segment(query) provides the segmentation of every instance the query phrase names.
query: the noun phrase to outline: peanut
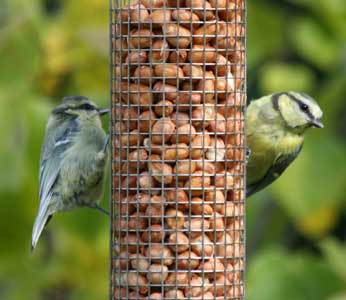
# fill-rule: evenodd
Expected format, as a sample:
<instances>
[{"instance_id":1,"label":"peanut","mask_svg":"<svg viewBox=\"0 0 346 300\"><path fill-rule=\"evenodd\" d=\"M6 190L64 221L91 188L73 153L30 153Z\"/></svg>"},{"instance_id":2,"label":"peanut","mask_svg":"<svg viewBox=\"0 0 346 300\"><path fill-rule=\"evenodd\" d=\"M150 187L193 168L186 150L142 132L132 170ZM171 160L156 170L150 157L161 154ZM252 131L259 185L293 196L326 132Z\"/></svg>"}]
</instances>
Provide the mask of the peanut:
<instances>
[{"instance_id":1,"label":"peanut","mask_svg":"<svg viewBox=\"0 0 346 300\"><path fill-rule=\"evenodd\" d=\"M187 51L183 50L178 50L171 52L171 54L169 56L169 61L172 63L181 64L185 62L186 62L187 58Z\"/></svg>"},{"instance_id":2,"label":"peanut","mask_svg":"<svg viewBox=\"0 0 346 300\"><path fill-rule=\"evenodd\" d=\"M126 58L126 63L130 65L137 65L145 63L147 60L147 56L148 56L146 51L134 50L132 50L128 55ZM123 75L127 75L124 71Z\"/></svg>"},{"instance_id":3,"label":"peanut","mask_svg":"<svg viewBox=\"0 0 346 300\"><path fill-rule=\"evenodd\" d=\"M172 135L171 139L170 139L172 143L176 144L177 143L184 143L188 145L190 144L196 133L196 131L194 127L189 124L184 124L177 128L176 130Z\"/></svg>"},{"instance_id":4,"label":"peanut","mask_svg":"<svg viewBox=\"0 0 346 300\"><path fill-rule=\"evenodd\" d=\"M188 282L188 274L185 272L172 272L174 273L170 273L166 279L165 282L168 287L168 289L170 289L170 285L175 286L178 288L183 288ZM178 299L180 299L179 297Z\"/></svg>"},{"instance_id":5,"label":"peanut","mask_svg":"<svg viewBox=\"0 0 346 300\"><path fill-rule=\"evenodd\" d=\"M201 66L199 65L186 65L182 67L184 68L183 69L185 76L191 78L191 81L194 83L198 81L198 80L203 78L203 70Z\"/></svg>"},{"instance_id":6,"label":"peanut","mask_svg":"<svg viewBox=\"0 0 346 300\"><path fill-rule=\"evenodd\" d=\"M154 263L160 263L162 262L163 264L168 266L172 264L174 256L171 250L167 247L163 245L159 244L153 244L149 246L151 247L147 247L145 251L145 255L149 260L150 261Z\"/></svg>"},{"instance_id":7,"label":"peanut","mask_svg":"<svg viewBox=\"0 0 346 300\"><path fill-rule=\"evenodd\" d=\"M178 47L182 49L186 49L189 45L191 41L191 32L187 28L180 26L176 24L163 24L162 27L163 32L166 36L167 40L170 45L174 47Z\"/></svg>"},{"instance_id":8,"label":"peanut","mask_svg":"<svg viewBox=\"0 0 346 300\"><path fill-rule=\"evenodd\" d=\"M175 126L173 122L169 119L165 118L161 118L154 124L151 131L152 133L152 142L158 144L162 144L163 142L167 142L171 137L175 129Z\"/></svg>"},{"instance_id":9,"label":"peanut","mask_svg":"<svg viewBox=\"0 0 346 300\"><path fill-rule=\"evenodd\" d=\"M163 299L182 299L182 300L186 299L183 292L184 291L172 289L170 290L165 293L165 298Z\"/></svg>"},{"instance_id":10,"label":"peanut","mask_svg":"<svg viewBox=\"0 0 346 300\"><path fill-rule=\"evenodd\" d=\"M191 25L195 28L198 27L198 22L200 21L198 15L197 15L189 10L180 8L181 9L179 9L172 11L172 19L178 21L180 25L190 29Z\"/></svg>"},{"instance_id":11,"label":"peanut","mask_svg":"<svg viewBox=\"0 0 346 300\"><path fill-rule=\"evenodd\" d=\"M207 46L201 45L193 45L192 49L189 53L189 58L190 62L197 64L210 63L215 63L217 57L216 50L214 47L206 45Z\"/></svg>"},{"instance_id":12,"label":"peanut","mask_svg":"<svg viewBox=\"0 0 346 300\"><path fill-rule=\"evenodd\" d=\"M174 110L174 106L172 102L168 100L163 100L161 101L160 101L156 104L155 109L156 114L161 117L167 117L171 115L172 114Z\"/></svg>"},{"instance_id":13,"label":"peanut","mask_svg":"<svg viewBox=\"0 0 346 300\"><path fill-rule=\"evenodd\" d=\"M133 77L135 77L135 79L144 84L149 85L156 80L152 79L153 76L154 78L154 73L153 69L148 66L140 66L139 68L138 66L134 72Z\"/></svg>"},{"instance_id":14,"label":"peanut","mask_svg":"<svg viewBox=\"0 0 346 300\"><path fill-rule=\"evenodd\" d=\"M162 0L141 0L141 3L147 8L159 8L163 6L164 1Z\"/></svg>"},{"instance_id":15,"label":"peanut","mask_svg":"<svg viewBox=\"0 0 346 300\"><path fill-rule=\"evenodd\" d=\"M168 275L168 269L166 265L157 264L154 264L150 265L147 275L147 278L150 283L158 284L161 283L165 281Z\"/></svg>"},{"instance_id":16,"label":"peanut","mask_svg":"<svg viewBox=\"0 0 346 300\"><path fill-rule=\"evenodd\" d=\"M163 159L168 160L174 160L172 161L187 159L189 156L189 149L186 143L181 143L177 144L172 144L171 146L167 146L164 150L163 157Z\"/></svg>"},{"instance_id":17,"label":"peanut","mask_svg":"<svg viewBox=\"0 0 346 300\"><path fill-rule=\"evenodd\" d=\"M213 255L214 251L214 245L211 241L207 235L204 235L202 234L196 237L191 240L191 248L196 255L199 256L203 256L210 257Z\"/></svg>"},{"instance_id":18,"label":"peanut","mask_svg":"<svg viewBox=\"0 0 346 300\"><path fill-rule=\"evenodd\" d=\"M199 196L203 194L203 190L205 187L209 187L211 182L210 175L210 174L202 172L203 171L197 171L193 173L192 174L188 181L186 182L184 187L190 191L193 196Z\"/></svg>"},{"instance_id":19,"label":"peanut","mask_svg":"<svg viewBox=\"0 0 346 300\"><path fill-rule=\"evenodd\" d=\"M183 80L184 76L183 70L179 67L175 65L175 66L167 64L159 64L161 65L156 65L154 69L155 73L156 76L161 77L165 77L168 84L173 84L173 85L177 83L177 80Z\"/></svg>"},{"instance_id":20,"label":"peanut","mask_svg":"<svg viewBox=\"0 0 346 300\"><path fill-rule=\"evenodd\" d=\"M177 264L179 269L184 270L192 270L197 269L200 263L200 258L192 251L186 251L184 252L179 254L177 258Z\"/></svg>"},{"instance_id":21,"label":"peanut","mask_svg":"<svg viewBox=\"0 0 346 300\"><path fill-rule=\"evenodd\" d=\"M146 108L152 103L152 95L150 91L149 86L142 84L136 85L138 84L130 84L129 89L129 99L131 104L137 105L141 107ZM128 99L124 100L127 101L127 100Z\"/></svg>"},{"instance_id":22,"label":"peanut","mask_svg":"<svg viewBox=\"0 0 346 300\"><path fill-rule=\"evenodd\" d=\"M196 86L197 90L202 94L202 98L203 102L208 103L213 103L213 101L215 94L215 77L211 71L208 71L204 73L203 79L199 80Z\"/></svg>"},{"instance_id":23,"label":"peanut","mask_svg":"<svg viewBox=\"0 0 346 300\"><path fill-rule=\"evenodd\" d=\"M185 251L188 250L189 246L189 240L187 236L183 233L181 232L177 232L175 233L171 233L168 238L168 241L170 249L174 252L180 253Z\"/></svg>"},{"instance_id":24,"label":"peanut","mask_svg":"<svg viewBox=\"0 0 346 300\"><path fill-rule=\"evenodd\" d=\"M131 47L136 49L139 48L143 49L144 48L149 48L150 46L151 38L152 34L151 34L150 30L146 29L142 29L138 30L134 29L135 30L131 30L129 37L129 43Z\"/></svg>"},{"instance_id":25,"label":"peanut","mask_svg":"<svg viewBox=\"0 0 346 300\"><path fill-rule=\"evenodd\" d=\"M195 215L199 215L203 217L207 217L213 214L213 210L211 206L209 204L203 203L203 201L202 199L198 197L194 197L191 201L191 212Z\"/></svg>"},{"instance_id":26,"label":"peanut","mask_svg":"<svg viewBox=\"0 0 346 300\"><path fill-rule=\"evenodd\" d=\"M156 181L153 178L150 174L149 172L145 171L141 173L140 174L138 179L138 183L139 187L145 190L149 190L156 187L157 185Z\"/></svg>"},{"instance_id":27,"label":"peanut","mask_svg":"<svg viewBox=\"0 0 346 300\"><path fill-rule=\"evenodd\" d=\"M156 121L157 117L154 111L148 110L150 111L145 111L140 114L139 117L138 127L140 132L149 132L152 127Z\"/></svg>"},{"instance_id":28,"label":"peanut","mask_svg":"<svg viewBox=\"0 0 346 300\"><path fill-rule=\"evenodd\" d=\"M176 175L177 177L178 175L178 180L184 180L188 179L190 174L196 171L196 163L193 161L178 161L175 166L173 170Z\"/></svg>"},{"instance_id":29,"label":"peanut","mask_svg":"<svg viewBox=\"0 0 346 300\"><path fill-rule=\"evenodd\" d=\"M153 87L153 89L156 98L160 98L160 99L164 98L167 100L171 101L175 101L177 97L177 91L178 93L177 87L164 83L160 81L157 81Z\"/></svg>"},{"instance_id":30,"label":"peanut","mask_svg":"<svg viewBox=\"0 0 346 300\"><path fill-rule=\"evenodd\" d=\"M147 18L152 21L152 26L155 28L161 28L162 24L169 23L170 23L171 19L171 11L170 11L165 8L163 9L153 10L152 14L151 12L151 17Z\"/></svg>"},{"instance_id":31,"label":"peanut","mask_svg":"<svg viewBox=\"0 0 346 300\"><path fill-rule=\"evenodd\" d=\"M160 39L153 42L151 49L151 52L149 52L149 61L154 64L157 63L163 63L168 59L169 55L169 46L167 42Z\"/></svg>"},{"instance_id":32,"label":"peanut","mask_svg":"<svg viewBox=\"0 0 346 300\"><path fill-rule=\"evenodd\" d=\"M165 216L165 220L169 228L174 229L182 229L184 226L185 216L184 218L184 213L178 210L172 209L168 209L166 212Z\"/></svg>"},{"instance_id":33,"label":"peanut","mask_svg":"<svg viewBox=\"0 0 346 300\"><path fill-rule=\"evenodd\" d=\"M144 243L162 243L164 239L165 235L165 231L163 229L161 225L157 224L153 224L145 231L142 233L141 238Z\"/></svg>"},{"instance_id":34,"label":"peanut","mask_svg":"<svg viewBox=\"0 0 346 300\"><path fill-rule=\"evenodd\" d=\"M131 267L139 272L146 272L149 268L149 263L145 256L144 256L141 254L133 254L129 256Z\"/></svg>"},{"instance_id":35,"label":"peanut","mask_svg":"<svg viewBox=\"0 0 346 300\"><path fill-rule=\"evenodd\" d=\"M186 288L185 286L185 296L189 298L190 299L191 298L200 297L203 293L208 291L210 287L209 281L207 278L203 278L198 276L194 276L189 282L189 284Z\"/></svg>"},{"instance_id":36,"label":"peanut","mask_svg":"<svg viewBox=\"0 0 346 300\"><path fill-rule=\"evenodd\" d=\"M214 278L217 278L223 275L224 273L225 268L221 261L219 259L215 259L211 258L211 259L203 261L200 265L198 269L198 270L202 271L203 276L205 276L211 280L214 280Z\"/></svg>"},{"instance_id":37,"label":"peanut","mask_svg":"<svg viewBox=\"0 0 346 300\"><path fill-rule=\"evenodd\" d=\"M162 163L160 156L156 155L152 154L154 155L151 155L148 164L148 168L150 172L157 182L158 181L159 183L170 184L173 180L173 171L172 167L168 164L166 163Z\"/></svg>"},{"instance_id":38,"label":"peanut","mask_svg":"<svg viewBox=\"0 0 346 300\"><path fill-rule=\"evenodd\" d=\"M211 20L215 18L215 15L212 9L212 8L211 4L207 1L201 0L186 0L186 7L190 8L191 7L194 13L202 20Z\"/></svg>"},{"instance_id":39,"label":"peanut","mask_svg":"<svg viewBox=\"0 0 346 300\"><path fill-rule=\"evenodd\" d=\"M218 31L218 26L216 22L214 23L209 23L202 26L195 30L193 34L193 42L196 44L200 44L209 43L212 39L216 37L217 29Z\"/></svg>"},{"instance_id":40,"label":"peanut","mask_svg":"<svg viewBox=\"0 0 346 300\"><path fill-rule=\"evenodd\" d=\"M149 13L145 6L139 3L135 3L137 4L130 5L129 13L130 19L132 23L144 23L147 19L149 17Z\"/></svg>"},{"instance_id":41,"label":"peanut","mask_svg":"<svg viewBox=\"0 0 346 300\"><path fill-rule=\"evenodd\" d=\"M178 98L176 99L177 109L181 111L188 111L192 108L190 107L193 106L200 104L202 99L202 95L200 93L196 93L184 92L181 91L178 95Z\"/></svg>"},{"instance_id":42,"label":"peanut","mask_svg":"<svg viewBox=\"0 0 346 300\"><path fill-rule=\"evenodd\" d=\"M142 275L135 273L123 273L121 279L121 285L123 286L127 286L132 290L141 294L146 294L148 291L148 282L146 278Z\"/></svg>"},{"instance_id":43,"label":"peanut","mask_svg":"<svg viewBox=\"0 0 346 300\"><path fill-rule=\"evenodd\" d=\"M194 159L198 159L202 157L204 152L205 152L210 145L210 137L208 132L206 131L203 133L197 133L195 137L193 139L191 145L191 158ZM210 174L215 173L213 172L209 172Z\"/></svg>"},{"instance_id":44,"label":"peanut","mask_svg":"<svg viewBox=\"0 0 346 300\"><path fill-rule=\"evenodd\" d=\"M178 189L172 189L174 190L170 190L166 191L165 195L166 197L166 202L171 205L176 205L174 204L178 203L178 208L181 210L188 208L189 199L185 191Z\"/></svg>"},{"instance_id":45,"label":"peanut","mask_svg":"<svg viewBox=\"0 0 346 300\"><path fill-rule=\"evenodd\" d=\"M200 218L193 218L188 220L187 220L184 225L184 228L188 229L190 233L189 235L193 238L200 236L203 232L207 232L210 227L210 223L208 220Z\"/></svg>"},{"instance_id":46,"label":"peanut","mask_svg":"<svg viewBox=\"0 0 346 300\"><path fill-rule=\"evenodd\" d=\"M179 127L185 124L188 124L190 119L189 115L187 113L181 112L177 111L179 112L173 112L171 116L171 117L172 122L177 126L175 127Z\"/></svg>"},{"instance_id":47,"label":"peanut","mask_svg":"<svg viewBox=\"0 0 346 300\"><path fill-rule=\"evenodd\" d=\"M207 159L215 161L223 161L225 156L226 149L224 141L220 138L211 138L209 147L206 152L206 155Z\"/></svg>"}]
</instances>

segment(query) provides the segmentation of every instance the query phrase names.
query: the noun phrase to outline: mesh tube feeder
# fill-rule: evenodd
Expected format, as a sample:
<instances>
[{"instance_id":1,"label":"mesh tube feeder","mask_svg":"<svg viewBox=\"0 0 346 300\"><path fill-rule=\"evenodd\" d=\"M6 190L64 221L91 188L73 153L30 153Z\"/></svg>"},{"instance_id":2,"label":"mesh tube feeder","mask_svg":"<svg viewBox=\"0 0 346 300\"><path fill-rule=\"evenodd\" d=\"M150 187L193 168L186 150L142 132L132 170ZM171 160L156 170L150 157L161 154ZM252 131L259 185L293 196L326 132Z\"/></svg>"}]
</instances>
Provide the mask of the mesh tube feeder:
<instances>
[{"instance_id":1,"label":"mesh tube feeder","mask_svg":"<svg viewBox=\"0 0 346 300\"><path fill-rule=\"evenodd\" d=\"M142 0L117 2L113 0L111 4L112 158L111 294L110 299L244 299L245 229L245 110L246 105L245 10L246 0Z\"/></svg>"}]
</instances>

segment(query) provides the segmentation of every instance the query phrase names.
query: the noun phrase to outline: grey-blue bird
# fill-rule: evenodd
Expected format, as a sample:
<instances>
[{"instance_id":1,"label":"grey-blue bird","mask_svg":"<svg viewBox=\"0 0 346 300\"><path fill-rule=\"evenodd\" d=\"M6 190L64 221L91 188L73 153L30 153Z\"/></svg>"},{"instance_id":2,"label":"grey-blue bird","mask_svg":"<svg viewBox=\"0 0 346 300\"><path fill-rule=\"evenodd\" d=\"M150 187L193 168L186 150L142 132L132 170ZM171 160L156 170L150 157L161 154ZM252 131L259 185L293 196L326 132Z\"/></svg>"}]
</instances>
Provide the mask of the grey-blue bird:
<instances>
[{"instance_id":1,"label":"grey-blue bird","mask_svg":"<svg viewBox=\"0 0 346 300\"><path fill-rule=\"evenodd\" d=\"M108 109L100 109L86 97L78 96L63 97L63 102L52 111L47 123L44 141L41 152L39 179L39 206L32 233L31 250L35 248L42 232L47 223L56 212L68 211L80 207L90 207L102 210L97 204L103 193L105 173L108 158L107 147L109 138L102 127L101 116L108 113Z\"/></svg>"}]
</instances>

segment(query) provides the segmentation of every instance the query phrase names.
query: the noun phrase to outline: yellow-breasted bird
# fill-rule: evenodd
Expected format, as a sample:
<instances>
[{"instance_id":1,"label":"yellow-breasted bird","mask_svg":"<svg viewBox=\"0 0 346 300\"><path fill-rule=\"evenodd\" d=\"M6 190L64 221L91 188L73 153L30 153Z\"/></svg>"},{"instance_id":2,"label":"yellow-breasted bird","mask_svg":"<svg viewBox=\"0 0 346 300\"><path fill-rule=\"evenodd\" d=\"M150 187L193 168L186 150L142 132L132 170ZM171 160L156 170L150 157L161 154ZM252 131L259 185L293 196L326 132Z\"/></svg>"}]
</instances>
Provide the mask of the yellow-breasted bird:
<instances>
[{"instance_id":1,"label":"yellow-breasted bird","mask_svg":"<svg viewBox=\"0 0 346 300\"><path fill-rule=\"evenodd\" d=\"M282 92L262 97L262 98L252 101L247 109L247 145L250 151L247 167L247 197L263 189L277 179L299 154L302 148L304 139L303 135L308 128L312 127L323 128L321 120L322 116L322 111L316 101L312 98L304 93L292 92Z\"/></svg>"},{"instance_id":2,"label":"yellow-breasted bird","mask_svg":"<svg viewBox=\"0 0 346 300\"><path fill-rule=\"evenodd\" d=\"M88 98L81 96L64 97L62 104L53 109L48 120L44 141L41 152L39 179L39 206L32 233L31 249L34 249L43 230L47 223L56 212L65 211L80 207L90 207L104 210L97 204L103 192L104 179L108 156L107 147L109 138L102 127L101 116L108 113L108 109L100 109Z\"/></svg>"}]
</instances>

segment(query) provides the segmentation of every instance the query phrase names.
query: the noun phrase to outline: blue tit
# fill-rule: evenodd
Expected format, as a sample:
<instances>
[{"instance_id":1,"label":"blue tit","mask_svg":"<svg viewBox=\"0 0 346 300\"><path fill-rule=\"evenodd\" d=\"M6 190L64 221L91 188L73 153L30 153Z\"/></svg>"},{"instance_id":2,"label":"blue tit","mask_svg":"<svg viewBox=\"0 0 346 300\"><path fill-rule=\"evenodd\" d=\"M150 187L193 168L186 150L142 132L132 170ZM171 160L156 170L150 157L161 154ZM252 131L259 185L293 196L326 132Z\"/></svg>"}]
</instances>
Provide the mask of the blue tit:
<instances>
[{"instance_id":1,"label":"blue tit","mask_svg":"<svg viewBox=\"0 0 346 300\"><path fill-rule=\"evenodd\" d=\"M247 197L263 189L277 179L299 154L303 146L304 136L305 131L310 127L323 128L321 120L322 116L322 110L313 98L303 93L293 92L282 92L263 97L251 102L247 109L247 144L250 154L247 165Z\"/></svg>"},{"instance_id":2,"label":"blue tit","mask_svg":"<svg viewBox=\"0 0 346 300\"><path fill-rule=\"evenodd\" d=\"M101 116L108 113L108 109L100 109L86 97L78 96L64 97L62 103L51 112L46 128L44 142L42 146L39 175L39 206L32 233L31 249L34 249L44 228L55 213L74 209L80 207L89 207L101 209L98 205L98 201L102 195L108 157L107 147L109 138L102 127Z\"/></svg>"}]
</instances>

